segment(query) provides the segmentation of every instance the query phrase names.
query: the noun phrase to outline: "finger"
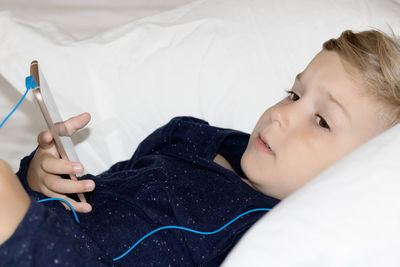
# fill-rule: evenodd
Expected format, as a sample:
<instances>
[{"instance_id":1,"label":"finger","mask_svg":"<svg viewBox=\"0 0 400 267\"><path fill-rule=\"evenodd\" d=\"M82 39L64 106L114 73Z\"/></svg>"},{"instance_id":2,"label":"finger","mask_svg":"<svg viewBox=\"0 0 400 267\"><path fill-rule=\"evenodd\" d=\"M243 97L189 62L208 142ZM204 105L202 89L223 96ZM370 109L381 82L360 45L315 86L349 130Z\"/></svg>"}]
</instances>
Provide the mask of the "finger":
<instances>
[{"instance_id":1,"label":"finger","mask_svg":"<svg viewBox=\"0 0 400 267\"><path fill-rule=\"evenodd\" d=\"M76 193L89 192L94 190L95 188L95 184L93 180L88 179L84 180L76 181L69 179L64 179L58 176L54 175L50 175L44 179L43 184L50 190L64 194Z\"/></svg>"},{"instance_id":2,"label":"finger","mask_svg":"<svg viewBox=\"0 0 400 267\"><path fill-rule=\"evenodd\" d=\"M68 201L73 208L76 212L84 213L91 212L92 210L92 206L88 203L78 202L64 195L50 190L46 188L43 188L43 194L52 198L60 198L65 200ZM65 202L61 201L60 202L66 209L71 211L71 209Z\"/></svg>"},{"instance_id":3,"label":"finger","mask_svg":"<svg viewBox=\"0 0 400 267\"><path fill-rule=\"evenodd\" d=\"M41 167L45 172L53 174L78 174L83 173L84 169L84 167L81 163L77 162L70 162L70 161L52 156L53 155L45 154L47 155L43 155L43 159L41 163Z\"/></svg>"},{"instance_id":4,"label":"finger","mask_svg":"<svg viewBox=\"0 0 400 267\"><path fill-rule=\"evenodd\" d=\"M71 118L63 122L60 122L56 123L56 125L57 131L60 136L71 136L78 130L86 126L89 122L91 118L90 114L86 112Z\"/></svg>"}]
</instances>

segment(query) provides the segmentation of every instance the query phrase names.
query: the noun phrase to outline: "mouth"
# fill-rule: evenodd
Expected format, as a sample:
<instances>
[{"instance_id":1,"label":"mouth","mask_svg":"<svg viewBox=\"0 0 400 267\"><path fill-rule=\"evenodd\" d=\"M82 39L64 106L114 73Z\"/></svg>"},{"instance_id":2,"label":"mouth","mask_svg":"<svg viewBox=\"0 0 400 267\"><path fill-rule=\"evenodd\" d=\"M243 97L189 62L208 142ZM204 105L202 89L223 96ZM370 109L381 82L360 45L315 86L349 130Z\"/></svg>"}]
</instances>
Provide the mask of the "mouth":
<instances>
[{"instance_id":1,"label":"mouth","mask_svg":"<svg viewBox=\"0 0 400 267\"><path fill-rule=\"evenodd\" d=\"M260 133L259 138L261 141L270 152L274 153L274 152L271 147L263 136L262 137Z\"/></svg>"}]
</instances>

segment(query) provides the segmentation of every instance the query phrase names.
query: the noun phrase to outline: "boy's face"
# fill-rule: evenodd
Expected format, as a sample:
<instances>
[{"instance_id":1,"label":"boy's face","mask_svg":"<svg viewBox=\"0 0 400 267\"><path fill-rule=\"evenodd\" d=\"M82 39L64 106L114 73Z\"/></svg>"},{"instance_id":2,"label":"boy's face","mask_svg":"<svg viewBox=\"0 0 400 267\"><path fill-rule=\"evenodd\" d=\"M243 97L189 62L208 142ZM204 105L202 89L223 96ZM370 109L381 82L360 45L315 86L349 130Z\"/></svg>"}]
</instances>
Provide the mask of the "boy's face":
<instances>
[{"instance_id":1,"label":"boy's face","mask_svg":"<svg viewBox=\"0 0 400 267\"><path fill-rule=\"evenodd\" d=\"M295 81L292 90L294 94L290 95L264 112L258 121L252 133L246 150L241 159L241 166L248 179L248 183L257 190L267 195L280 199L284 198L310 180L329 166L365 142L383 131L384 127L379 118L379 106L371 97L363 96L362 84L359 78L351 78L349 70L355 69L340 58L336 52L323 50L317 54L307 67ZM268 152L268 148L260 141L260 137L269 144L273 152ZM343 108L331 100L328 93L341 104Z\"/></svg>"}]
</instances>

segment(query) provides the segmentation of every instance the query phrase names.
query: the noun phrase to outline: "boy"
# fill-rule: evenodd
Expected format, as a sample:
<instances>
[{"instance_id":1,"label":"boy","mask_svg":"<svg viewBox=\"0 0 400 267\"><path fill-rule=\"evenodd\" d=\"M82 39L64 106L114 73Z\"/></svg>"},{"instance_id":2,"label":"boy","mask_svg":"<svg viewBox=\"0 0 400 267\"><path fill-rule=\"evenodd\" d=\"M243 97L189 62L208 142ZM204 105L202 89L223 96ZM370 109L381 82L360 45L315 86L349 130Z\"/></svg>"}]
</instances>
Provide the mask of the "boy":
<instances>
[{"instance_id":1,"label":"boy","mask_svg":"<svg viewBox=\"0 0 400 267\"><path fill-rule=\"evenodd\" d=\"M253 213L243 217L218 234L211 236L198 235L178 230L161 231L145 240L121 260L113 262L112 258L121 255L141 237L155 228L166 225L179 225L202 231L215 230L242 212L255 208L271 208L329 166L365 142L397 123L400 118L400 47L398 43L378 31L357 32L344 31L339 38L325 42L322 50L297 77L289 96L267 110L260 118L251 135L237 131L209 126L205 121L190 117L177 117L154 132L141 143L130 160L119 162L98 176L87 175L86 179L77 182L60 178L59 174L78 173L84 168L80 163L68 163L58 158L49 131L43 132L38 136L39 148L23 160L18 175L24 189L4 161L0 165L0 180L4 185L0 193L0 229L4 229L0 235L0 265L58 264L71 265L102 265L218 266L248 228L264 214ZM80 214L80 225L76 224L70 213L64 211L56 201L35 203L45 196L67 199ZM69 136L90 121L90 114L84 113L65 122ZM65 194L87 192L88 203L78 203Z\"/></svg>"}]
</instances>

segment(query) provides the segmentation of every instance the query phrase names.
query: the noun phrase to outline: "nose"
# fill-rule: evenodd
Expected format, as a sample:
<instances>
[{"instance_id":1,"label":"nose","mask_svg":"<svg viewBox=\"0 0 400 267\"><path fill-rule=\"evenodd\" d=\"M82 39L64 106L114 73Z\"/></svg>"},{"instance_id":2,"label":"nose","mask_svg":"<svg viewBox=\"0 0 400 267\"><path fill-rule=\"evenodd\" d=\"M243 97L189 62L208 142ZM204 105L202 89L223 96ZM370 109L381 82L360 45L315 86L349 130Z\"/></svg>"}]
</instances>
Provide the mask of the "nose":
<instances>
[{"instance_id":1,"label":"nose","mask_svg":"<svg viewBox=\"0 0 400 267\"><path fill-rule=\"evenodd\" d=\"M276 124L282 129L288 128L290 126L291 120L290 112L294 112L295 111L290 109L292 108L290 104L278 104L272 107L271 108L271 120L273 124Z\"/></svg>"}]
</instances>

